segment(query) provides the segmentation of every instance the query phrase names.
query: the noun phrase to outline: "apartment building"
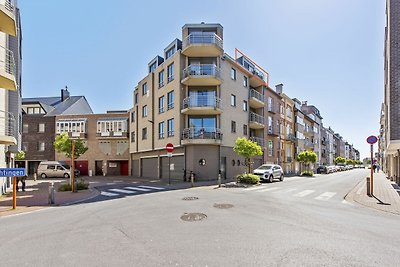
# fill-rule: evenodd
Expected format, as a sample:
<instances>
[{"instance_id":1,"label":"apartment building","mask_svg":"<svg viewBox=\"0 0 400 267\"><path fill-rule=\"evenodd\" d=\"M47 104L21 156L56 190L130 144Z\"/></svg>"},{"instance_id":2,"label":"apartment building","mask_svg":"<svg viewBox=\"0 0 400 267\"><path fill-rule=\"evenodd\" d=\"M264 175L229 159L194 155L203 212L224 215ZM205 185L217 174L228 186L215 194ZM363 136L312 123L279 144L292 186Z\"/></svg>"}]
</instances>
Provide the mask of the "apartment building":
<instances>
[{"instance_id":1,"label":"apartment building","mask_svg":"<svg viewBox=\"0 0 400 267\"><path fill-rule=\"evenodd\" d=\"M131 140L130 144L131 162L131 174L135 176L165 179L170 175L172 179L184 179L185 173L194 172L197 180L216 180L220 171L223 178L231 178L245 170L244 159L233 151L236 138L245 136L259 143L267 153L254 159L254 167L268 161L277 162L277 154L278 122L274 110L268 111L266 103L267 95L271 96L272 103L278 104L279 96L268 85L269 74L240 51L236 49L234 58L223 51L223 27L219 24L199 23L201 24L187 24L182 27L182 43L178 38L165 48L163 57L157 56L148 65L148 75L138 82L133 94L134 105L131 111L130 122ZM168 143L175 145L172 157L168 158L165 148ZM270 124L272 132L267 131Z\"/></svg>"},{"instance_id":2,"label":"apartment building","mask_svg":"<svg viewBox=\"0 0 400 267\"><path fill-rule=\"evenodd\" d=\"M334 137L333 139L334 132L330 127L326 128L325 127L321 127L321 164L324 165L332 165L334 164L335 156L334 141Z\"/></svg>"},{"instance_id":3,"label":"apartment building","mask_svg":"<svg viewBox=\"0 0 400 267\"><path fill-rule=\"evenodd\" d=\"M305 130L306 132L305 116L303 112L301 110L301 105L302 105L301 101L296 98L293 98L294 104L294 112L295 120L294 127L296 140L295 141L295 149L294 147L295 152L294 157L296 158L297 155L302 152L306 150L306 141ZM299 162L295 161L295 173L300 173L301 171L301 166Z\"/></svg>"},{"instance_id":4,"label":"apartment building","mask_svg":"<svg viewBox=\"0 0 400 267\"><path fill-rule=\"evenodd\" d=\"M80 171L81 175L101 175L106 176L125 175L129 175L129 131L128 127L129 115L129 111L109 111L104 114L87 114L65 115L59 115L55 116L55 134L67 133L72 140L79 139L83 141L89 149L86 153L80 156L75 162L75 167ZM55 152L55 160L69 162L71 161L65 155Z\"/></svg>"},{"instance_id":5,"label":"apartment building","mask_svg":"<svg viewBox=\"0 0 400 267\"><path fill-rule=\"evenodd\" d=\"M384 67L384 105L382 113L385 117L382 121L384 124L384 131L383 135L385 139L384 145L385 145L384 149L382 153L384 157L384 169L388 176L393 180L400 184L400 111L399 107L400 103L400 57L398 45L400 41L400 2L396 0L386 0L386 17L385 40Z\"/></svg>"},{"instance_id":6,"label":"apartment building","mask_svg":"<svg viewBox=\"0 0 400 267\"><path fill-rule=\"evenodd\" d=\"M313 149L312 150L316 153L318 158L317 163L318 166L320 164L321 154L321 134L322 122L322 118L320 114L320 112L315 106L307 104L307 101L304 101L301 107L301 108L303 112L307 117L313 121L312 126L312 137L311 141L313 145ZM310 135L311 137L311 132Z\"/></svg>"},{"instance_id":7,"label":"apartment building","mask_svg":"<svg viewBox=\"0 0 400 267\"><path fill-rule=\"evenodd\" d=\"M16 130L18 126L18 119L13 112L17 103L19 102L9 101L9 96L14 95L9 91L14 91L17 97L20 92L20 61L21 63L20 50L16 51L13 46L14 42L19 43L21 42L19 11L15 1L9 0L0 0L0 167L14 167L14 153L9 148L18 144L18 135ZM11 183L10 177L0 177L0 195L4 194Z\"/></svg>"},{"instance_id":8,"label":"apartment building","mask_svg":"<svg viewBox=\"0 0 400 267\"><path fill-rule=\"evenodd\" d=\"M71 96L67 88L61 90L61 95L58 97L49 97L27 98L22 98L22 110L23 114L22 119L22 149L25 153L25 159L21 161L17 161L18 167L22 167L26 168L28 174L34 174L36 171L40 161L55 160L54 142L56 131L55 127L56 123L55 119L57 115L74 114L92 114L93 112L89 104L84 96Z\"/></svg>"},{"instance_id":9,"label":"apartment building","mask_svg":"<svg viewBox=\"0 0 400 267\"><path fill-rule=\"evenodd\" d=\"M287 161L287 159L284 159L284 155L283 148L281 144L281 135L285 133L281 131L282 121L281 115L282 103L282 97L275 91L271 87L266 87L266 98L267 102L264 110L264 114L266 114L266 119L267 127L264 128L264 136L266 136L266 143L265 145L266 149L264 158L264 162L273 164L281 164ZM249 115L252 116L252 114Z\"/></svg>"}]
</instances>

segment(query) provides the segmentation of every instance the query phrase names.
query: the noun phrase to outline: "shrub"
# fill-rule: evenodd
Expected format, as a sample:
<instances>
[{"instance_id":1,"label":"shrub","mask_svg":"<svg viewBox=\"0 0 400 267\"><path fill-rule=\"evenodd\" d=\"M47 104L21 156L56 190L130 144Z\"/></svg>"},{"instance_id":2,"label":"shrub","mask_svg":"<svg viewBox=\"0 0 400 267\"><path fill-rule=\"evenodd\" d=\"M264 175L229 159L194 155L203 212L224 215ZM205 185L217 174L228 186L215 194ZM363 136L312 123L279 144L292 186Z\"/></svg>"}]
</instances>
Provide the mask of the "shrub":
<instances>
[{"instance_id":1,"label":"shrub","mask_svg":"<svg viewBox=\"0 0 400 267\"><path fill-rule=\"evenodd\" d=\"M85 182L83 179L79 179L77 182L77 190L84 190L88 189L89 185L90 184L86 183ZM67 183L69 184L62 184L58 189L59 192L70 191L72 190L72 188L71 184Z\"/></svg>"},{"instance_id":2,"label":"shrub","mask_svg":"<svg viewBox=\"0 0 400 267\"><path fill-rule=\"evenodd\" d=\"M259 176L252 174L241 174L237 176L237 181L241 183L250 184L257 184L261 181L260 180Z\"/></svg>"},{"instance_id":3,"label":"shrub","mask_svg":"<svg viewBox=\"0 0 400 267\"><path fill-rule=\"evenodd\" d=\"M314 174L313 171L304 171L299 175L302 176L306 176L313 177Z\"/></svg>"}]
</instances>

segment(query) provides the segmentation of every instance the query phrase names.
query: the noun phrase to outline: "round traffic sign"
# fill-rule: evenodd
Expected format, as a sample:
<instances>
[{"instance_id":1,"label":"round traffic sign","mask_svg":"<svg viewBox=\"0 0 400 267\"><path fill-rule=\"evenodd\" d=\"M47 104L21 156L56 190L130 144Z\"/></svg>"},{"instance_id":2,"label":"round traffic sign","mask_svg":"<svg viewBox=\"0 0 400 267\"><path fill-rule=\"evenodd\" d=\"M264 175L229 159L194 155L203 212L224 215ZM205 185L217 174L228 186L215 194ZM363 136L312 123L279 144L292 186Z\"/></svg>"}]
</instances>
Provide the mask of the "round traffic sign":
<instances>
[{"instance_id":1,"label":"round traffic sign","mask_svg":"<svg viewBox=\"0 0 400 267\"><path fill-rule=\"evenodd\" d=\"M168 143L166 146L166 148L167 152L171 153L172 151L173 153L174 147L172 143Z\"/></svg>"},{"instance_id":2,"label":"round traffic sign","mask_svg":"<svg viewBox=\"0 0 400 267\"><path fill-rule=\"evenodd\" d=\"M372 135L367 138L367 143L371 144L375 144L378 140L379 139L375 136Z\"/></svg>"}]
</instances>

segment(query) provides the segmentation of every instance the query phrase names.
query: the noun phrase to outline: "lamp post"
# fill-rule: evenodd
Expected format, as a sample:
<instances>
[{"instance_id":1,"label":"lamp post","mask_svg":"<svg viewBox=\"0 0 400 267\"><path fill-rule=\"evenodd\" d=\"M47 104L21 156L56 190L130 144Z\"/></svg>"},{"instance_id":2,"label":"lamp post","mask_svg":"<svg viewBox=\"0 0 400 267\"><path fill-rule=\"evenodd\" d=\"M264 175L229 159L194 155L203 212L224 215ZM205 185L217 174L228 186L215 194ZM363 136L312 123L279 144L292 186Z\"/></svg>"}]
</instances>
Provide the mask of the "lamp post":
<instances>
[{"instance_id":1,"label":"lamp post","mask_svg":"<svg viewBox=\"0 0 400 267\"><path fill-rule=\"evenodd\" d=\"M71 186L72 192L75 192L75 188L74 165L74 156L75 144L73 140L71 140L71 166L70 170L71 182Z\"/></svg>"}]
</instances>

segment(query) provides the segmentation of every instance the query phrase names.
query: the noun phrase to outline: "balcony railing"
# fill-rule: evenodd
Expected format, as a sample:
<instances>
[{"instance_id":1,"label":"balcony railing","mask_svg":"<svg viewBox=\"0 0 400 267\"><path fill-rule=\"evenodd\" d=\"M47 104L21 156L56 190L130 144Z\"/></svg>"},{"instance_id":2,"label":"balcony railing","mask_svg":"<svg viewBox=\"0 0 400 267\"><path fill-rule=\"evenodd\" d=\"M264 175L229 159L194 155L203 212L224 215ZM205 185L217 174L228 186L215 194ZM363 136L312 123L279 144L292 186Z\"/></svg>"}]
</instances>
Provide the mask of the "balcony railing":
<instances>
[{"instance_id":1,"label":"balcony railing","mask_svg":"<svg viewBox=\"0 0 400 267\"><path fill-rule=\"evenodd\" d=\"M186 78L190 76L214 76L218 78L220 78L220 69L214 64L192 64L194 65L190 65L183 70L183 78Z\"/></svg>"},{"instance_id":2,"label":"balcony railing","mask_svg":"<svg viewBox=\"0 0 400 267\"><path fill-rule=\"evenodd\" d=\"M295 135L291 133L288 134L286 139L290 141L294 141L293 142L297 140L297 139Z\"/></svg>"},{"instance_id":3,"label":"balcony railing","mask_svg":"<svg viewBox=\"0 0 400 267\"><path fill-rule=\"evenodd\" d=\"M195 108L208 108L206 107L217 109L221 109L221 99L215 96L197 95L191 95L183 100L183 104L182 109L197 107Z\"/></svg>"},{"instance_id":4,"label":"balcony railing","mask_svg":"<svg viewBox=\"0 0 400 267\"><path fill-rule=\"evenodd\" d=\"M183 43L183 47L184 47L195 44L214 44L221 48L221 50L223 46L223 42L222 40L217 34L213 33L209 33L205 32L206 33L202 33L198 32L200 33L192 33L188 35L185 39Z\"/></svg>"},{"instance_id":5,"label":"balcony railing","mask_svg":"<svg viewBox=\"0 0 400 267\"><path fill-rule=\"evenodd\" d=\"M182 134L182 138L183 140L192 139L207 139L222 140L222 134L220 129L219 128L207 127L194 127L190 128L185 128Z\"/></svg>"},{"instance_id":6,"label":"balcony railing","mask_svg":"<svg viewBox=\"0 0 400 267\"><path fill-rule=\"evenodd\" d=\"M16 122L13 114L9 112L0 110L0 136L7 136L14 137L16 132Z\"/></svg>"},{"instance_id":7,"label":"balcony railing","mask_svg":"<svg viewBox=\"0 0 400 267\"><path fill-rule=\"evenodd\" d=\"M278 127L270 126L268 126L268 134L271 135L279 135L280 131Z\"/></svg>"},{"instance_id":8,"label":"balcony railing","mask_svg":"<svg viewBox=\"0 0 400 267\"><path fill-rule=\"evenodd\" d=\"M262 147L266 146L265 145L265 140L263 138L257 137L250 137L250 140L254 142L255 142Z\"/></svg>"},{"instance_id":9,"label":"balcony railing","mask_svg":"<svg viewBox=\"0 0 400 267\"><path fill-rule=\"evenodd\" d=\"M251 89L250 92L250 97L253 97L263 102L264 102L264 95L254 89Z\"/></svg>"},{"instance_id":10,"label":"balcony railing","mask_svg":"<svg viewBox=\"0 0 400 267\"><path fill-rule=\"evenodd\" d=\"M257 122L255 123L265 124L265 119L264 117L253 112L250 112L250 122Z\"/></svg>"},{"instance_id":11,"label":"balcony railing","mask_svg":"<svg viewBox=\"0 0 400 267\"><path fill-rule=\"evenodd\" d=\"M110 137L111 138L128 138L128 132L124 131L107 131L103 132L97 132L96 135L97 137L106 138Z\"/></svg>"},{"instance_id":12,"label":"balcony railing","mask_svg":"<svg viewBox=\"0 0 400 267\"><path fill-rule=\"evenodd\" d=\"M272 103L271 105L268 105L268 111L272 113L278 113L278 107Z\"/></svg>"},{"instance_id":13,"label":"balcony railing","mask_svg":"<svg viewBox=\"0 0 400 267\"><path fill-rule=\"evenodd\" d=\"M0 69L11 75L15 76L15 71L16 73L15 67L15 63L13 53L12 51L2 46L0 46Z\"/></svg>"},{"instance_id":14,"label":"balcony railing","mask_svg":"<svg viewBox=\"0 0 400 267\"><path fill-rule=\"evenodd\" d=\"M288 162L292 162L292 157L287 157L286 160Z\"/></svg>"},{"instance_id":15,"label":"balcony railing","mask_svg":"<svg viewBox=\"0 0 400 267\"><path fill-rule=\"evenodd\" d=\"M4 7L5 5L5 8L11 12L14 12L15 8L15 0L5 0Z\"/></svg>"}]
</instances>

